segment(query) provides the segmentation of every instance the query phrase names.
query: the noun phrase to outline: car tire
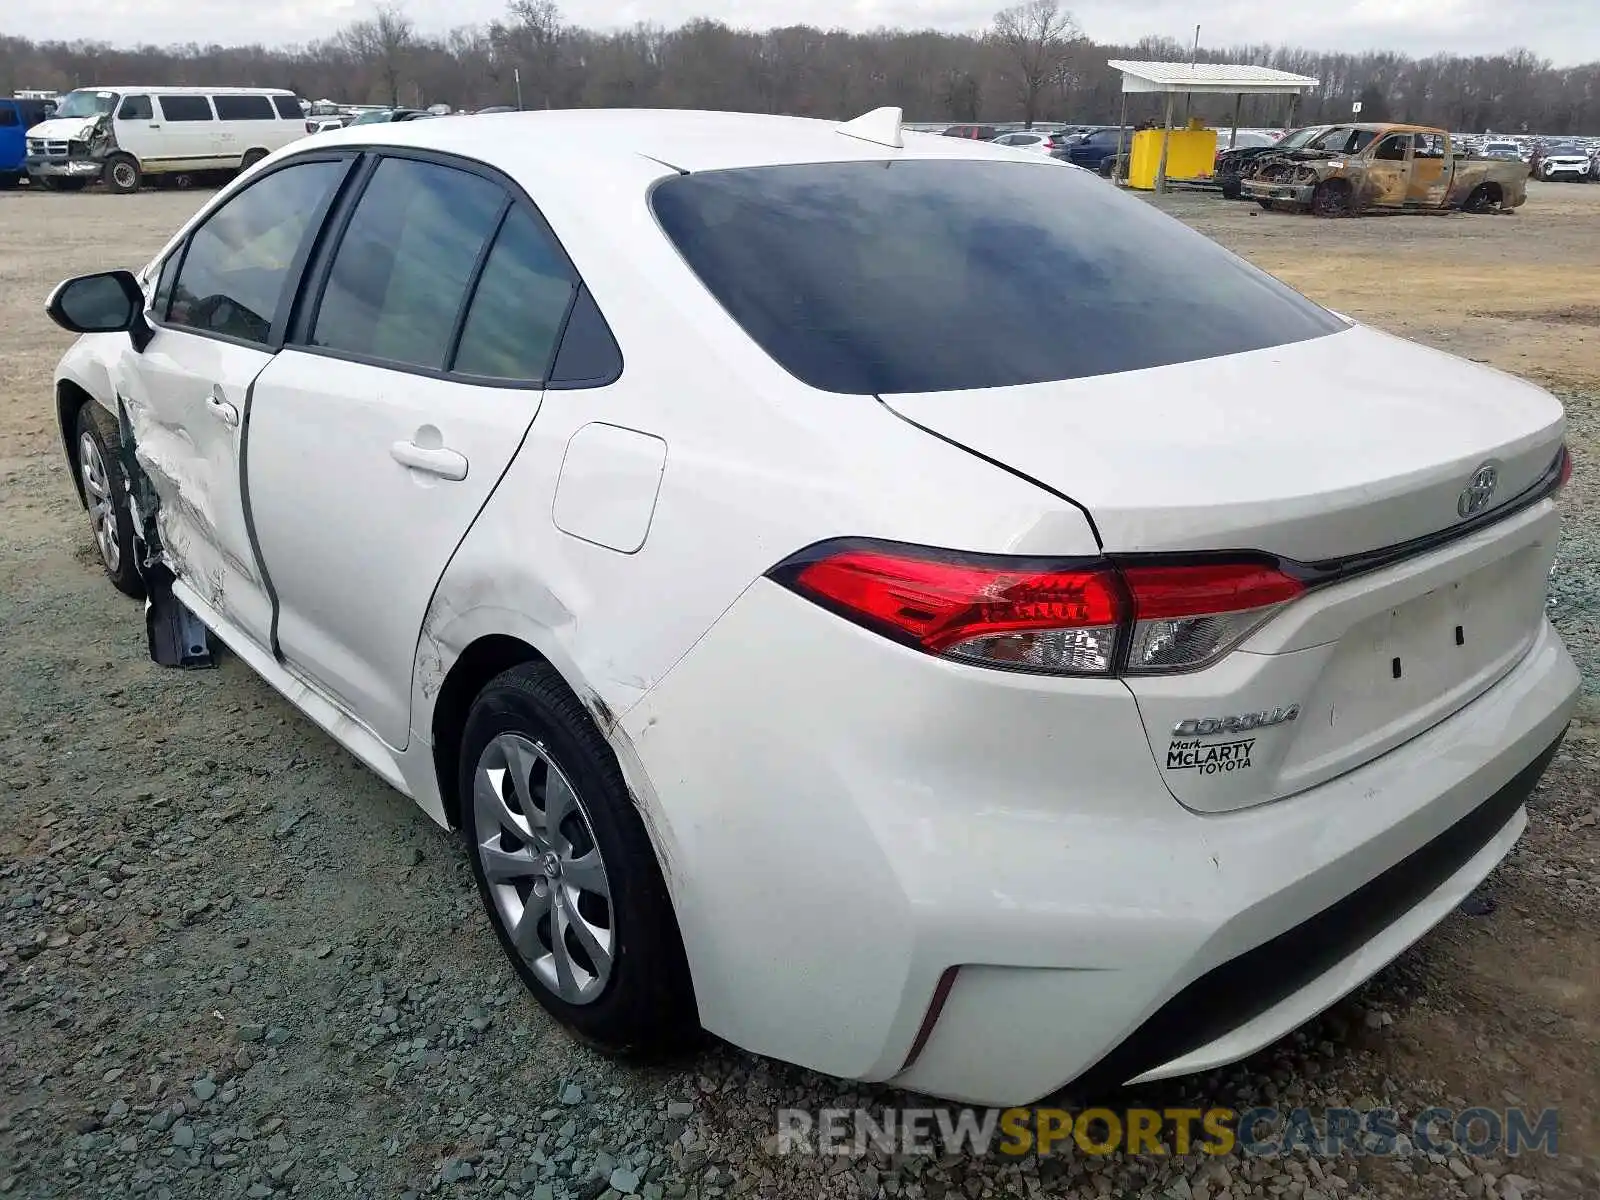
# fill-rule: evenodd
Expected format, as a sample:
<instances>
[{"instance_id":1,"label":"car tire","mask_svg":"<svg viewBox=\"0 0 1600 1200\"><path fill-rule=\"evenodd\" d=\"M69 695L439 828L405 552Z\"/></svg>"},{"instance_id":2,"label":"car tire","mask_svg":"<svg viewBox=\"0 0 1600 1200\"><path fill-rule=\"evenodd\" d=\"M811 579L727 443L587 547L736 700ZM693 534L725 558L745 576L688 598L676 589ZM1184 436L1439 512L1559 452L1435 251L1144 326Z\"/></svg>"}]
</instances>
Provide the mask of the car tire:
<instances>
[{"instance_id":1,"label":"car tire","mask_svg":"<svg viewBox=\"0 0 1600 1200\"><path fill-rule=\"evenodd\" d=\"M505 953L536 1000L581 1041L613 1057L652 1058L681 1051L698 1041L700 1027L681 937L655 851L610 747L564 680L547 664L529 663L504 672L489 683L473 703L463 731L459 773L460 824L482 902ZM558 809L554 831L547 824L553 807Z\"/></svg>"},{"instance_id":2,"label":"car tire","mask_svg":"<svg viewBox=\"0 0 1600 1200\"><path fill-rule=\"evenodd\" d=\"M139 191L142 181L142 172L137 159L126 153L115 153L106 160L101 177L108 190L121 194L131 194Z\"/></svg>"},{"instance_id":3,"label":"car tire","mask_svg":"<svg viewBox=\"0 0 1600 1200\"><path fill-rule=\"evenodd\" d=\"M1275 201L1266 198L1257 198L1256 202L1263 211L1273 211Z\"/></svg>"},{"instance_id":4,"label":"car tire","mask_svg":"<svg viewBox=\"0 0 1600 1200\"><path fill-rule=\"evenodd\" d=\"M1242 184L1239 178L1235 177L1224 180L1220 187L1222 198L1229 200L1242 200Z\"/></svg>"},{"instance_id":5,"label":"car tire","mask_svg":"<svg viewBox=\"0 0 1600 1200\"><path fill-rule=\"evenodd\" d=\"M1352 194L1349 185L1341 180L1327 180L1317 185L1310 203L1310 212L1317 216L1334 218L1352 215Z\"/></svg>"},{"instance_id":6,"label":"car tire","mask_svg":"<svg viewBox=\"0 0 1600 1200\"><path fill-rule=\"evenodd\" d=\"M80 406L75 425L74 459L90 520L91 528L104 570L114 586L128 596L139 599L145 596L143 580L137 566L133 524L122 463L119 456L120 440L104 431L97 405L91 401Z\"/></svg>"}]
</instances>

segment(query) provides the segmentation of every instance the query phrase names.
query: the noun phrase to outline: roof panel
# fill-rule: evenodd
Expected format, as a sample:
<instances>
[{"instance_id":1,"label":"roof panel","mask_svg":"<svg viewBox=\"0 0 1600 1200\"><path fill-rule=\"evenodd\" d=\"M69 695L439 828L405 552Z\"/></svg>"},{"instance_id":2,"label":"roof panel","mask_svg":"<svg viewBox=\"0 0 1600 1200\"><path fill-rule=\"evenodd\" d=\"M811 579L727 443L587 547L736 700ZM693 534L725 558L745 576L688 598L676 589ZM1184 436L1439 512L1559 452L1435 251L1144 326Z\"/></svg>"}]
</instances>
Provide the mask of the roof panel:
<instances>
[{"instance_id":1,"label":"roof panel","mask_svg":"<svg viewBox=\"0 0 1600 1200\"><path fill-rule=\"evenodd\" d=\"M1237 93L1242 92L1291 94L1305 91L1320 85L1315 78L1248 64L1228 64L1110 60L1107 65L1122 73L1124 92L1150 92Z\"/></svg>"}]
</instances>

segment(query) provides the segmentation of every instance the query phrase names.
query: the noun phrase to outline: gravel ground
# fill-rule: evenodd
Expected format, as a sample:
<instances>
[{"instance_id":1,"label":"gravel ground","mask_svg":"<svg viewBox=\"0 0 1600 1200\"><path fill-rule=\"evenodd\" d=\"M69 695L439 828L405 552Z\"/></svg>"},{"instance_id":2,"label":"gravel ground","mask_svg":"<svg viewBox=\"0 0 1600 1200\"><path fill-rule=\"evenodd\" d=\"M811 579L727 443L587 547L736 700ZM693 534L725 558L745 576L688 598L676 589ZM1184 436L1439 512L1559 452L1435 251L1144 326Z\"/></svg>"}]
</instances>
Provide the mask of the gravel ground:
<instances>
[{"instance_id":1,"label":"gravel ground","mask_svg":"<svg viewBox=\"0 0 1600 1200\"><path fill-rule=\"evenodd\" d=\"M104 584L54 440L48 373L66 341L38 315L41 296L64 273L142 262L199 196L0 196L0 714L0 1113L0 1194L35 1197L503 1196L532 1198L787 1196L950 1198L1070 1196L1324 1200L1386 1196L1522 1200L1600 1196L1600 958L1593 933L1600 913L1600 649L1595 608L1600 591L1600 357L1591 328L1549 317L1554 301L1506 282L1541 257L1577 289L1600 279L1600 188L1540 188L1516 217L1316 222L1181 196L1166 202L1188 220L1288 277L1327 304L1516 370L1521 345L1558 346L1521 370L1559 389L1569 406L1577 467L1551 611L1582 663L1590 695L1533 806L1529 833L1485 889L1486 914L1456 916L1328 1015L1243 1064L1210 1075L1130 1090L1121 1103L1393 1107L1410 1116L1432 1104L1561 1107L1561 1155L1497 1161L1453 1154L1315 1161L1306 1159L818 1157L773 1154L777 1108L897 1104L904 1095L850 1086L719 1046L669 1068L624 1069L572 1044L519 989L480 913L462 850L229 657L211 672L160 671L146 660L139 610ZM1428 280L1466 271L1537 334L1507 339L1508 318L1480 315L1380 260L1386 242Z\"/></svg>"}]
</instances>

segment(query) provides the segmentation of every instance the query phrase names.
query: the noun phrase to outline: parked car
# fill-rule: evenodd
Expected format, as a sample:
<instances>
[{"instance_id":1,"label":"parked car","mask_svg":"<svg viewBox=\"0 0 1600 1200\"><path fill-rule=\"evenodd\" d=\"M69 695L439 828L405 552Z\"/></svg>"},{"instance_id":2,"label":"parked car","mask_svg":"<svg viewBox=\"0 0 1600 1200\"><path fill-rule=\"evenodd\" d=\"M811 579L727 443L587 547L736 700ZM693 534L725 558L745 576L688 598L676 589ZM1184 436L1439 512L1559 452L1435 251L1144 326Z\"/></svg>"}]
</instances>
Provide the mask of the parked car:
<instances>
[{"instance_id":1,"label":"parked car","mask_svg":"<svg viewBox=\"0 0 1600 1200\"><path fill-rule=\"evenodd\" d=\"M703 1027L740 1046L822 1071L985 1105L1209 1069L1273 1043L1359 985L1469 895L1523 833L1525 800L1558 747L1576 702L1579 675L1544 611L1567 465L1562 404L1543 388L1332 314L1156 208L1082 174L932 137L902 139L895 109L840 125L758 115L628 110L352 127L281 151L206 203L144 268L69 279L48 298L53 320L79 335L54 375L59 432L108 575L134 595L160 661L204 654L208 629L339 742L462 838L486 912L513 968L542 1005L591 1044L635 1055L686 1043ZM163 712L133 715L164 737Z\"/></svg>"},{"instance_id":2,"label":"parked car","mask_svg":"<svg viewBox=\"0 0 1600 1200\"><path fill-rule=\"evenodd\" d=\"M1098 172L1117 155L1119 144L1119 130L1115 127L1096 129L1081 140L1065 147L1064 160L1081 167ZM1122 129L1120 142L1123 153L1127 152L1131 145L1133 129Z\"/></svg>"},{"instance_id":3,"label":"parked car","mask_svg":"<svg viewBox=\"0 0 1600 1200\"><path fill-rule=\"evenodd\" d=\"M432 118L438 115L429 111L409 108L396 108L366 111L356 116L349 124L353 126L411 121Z\"/></svg>"},{"instance_id":4,"label":"parked car","mask_svg":"<svg viewBox=\"0 0 1600 1200\"><path fill-rule=\"evenodd\" d=\"M278 89L127 86L79 89L62 97L54 118L27 131L27 169L29 176L46 188L67 191L102 180L112 192L137 192L147 177L242 170L306 133L304 113L294 93Z\"/></svg>"},{"instance_id":5,"label":"parked car","mask_svg":"<svg viewBox=\"0 0 1600 1200\"><path fill-rule=\"evenodd\" d=\"M1456 154L1450 134L1440 128L1372 123L1337 126L1296 148L1262 154L1247 166L1241 177L1241 194L1267 208L1278 206L1300 209L1325 216L1353 215L1371 210L1459 209L1470 212L1504 211L1520 207L1526 200L1526 173L1520 164Z\"/></svg>"},{"instance_id":6,"label":"parked car","mask_svg":"<svg viewBox=\"0 0 1600 1200\"><path fill-rule=\"evenodd\" d=\"M1522 155L1521 148L1516 142L1488 140L1483 142L1478 152L1482 157L1508 161L1522 161Z\"/></svg>"},{"instance_id":7,"label":"parked car","mask_svg":"<svg viewBox=\"0 0 1600 1200\"><path fill-rule=\"evenodd\" d=\"M1020 131L1000 134L992 140L994 144L1019 149L1029 150L1048 155L1063 146L1052 133L1037 131Z\"/></svg>"},{"instance_id":8,"label":"parked car","mask_svg":"<svg viewBox=\"0 0 1600 1200\"><path fill-rule=\"evenodd\" d=\"M1267 153L1295 150L1307 145L1333 127L1322 125L1293 129L1278 140L1267 145L1243 146L1237 148L1220 150L1215 160L1213 180L1220 188L1222 195L1228 199L1242 199L1241 175L1256 159Z\"/></svg>"},{"instance_id":9,"label":"parked car","mask_svg":"<svg viewBox=\"0 0 1600 1200\"><path fill-rule=\"evenodd\" d=\"M39 99L0 97L0 189L15 188L26 176L26 130L49 119L56 109L56 101Z\"/></svg>"},{"instance_id":10,"label":"parked car","mask_svg":"<svg viewBox=\"0 0 1600 1200\"><path fill-rule=\"evenodd\" d=\"M1551 141L1541 147L1535 171L1539 179L1546 181L1588 182L1592 163L1590 153L1574 141Z\"/></svg>"}]
</instances>

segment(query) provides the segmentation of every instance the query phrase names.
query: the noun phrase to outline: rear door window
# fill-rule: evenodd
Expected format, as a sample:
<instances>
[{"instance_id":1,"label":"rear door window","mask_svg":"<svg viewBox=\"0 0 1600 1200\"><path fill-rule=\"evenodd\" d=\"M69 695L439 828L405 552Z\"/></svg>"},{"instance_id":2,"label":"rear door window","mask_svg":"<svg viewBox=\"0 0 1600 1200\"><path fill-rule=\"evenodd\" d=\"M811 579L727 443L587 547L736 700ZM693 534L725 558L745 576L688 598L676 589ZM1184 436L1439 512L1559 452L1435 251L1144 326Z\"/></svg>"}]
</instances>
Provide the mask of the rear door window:
<instances>
[{"instance_id":1,"label":"rear door window","mask_svg":"<svg viewBox=\"0 0 1600 1200\"><path fill-rule=\"evenodd\" d=\"M481 254L498 227L509 197L503 188L481 176L433 163L390 157L380 163L364 191L335 254L311 336L311 345L360 357L443 371L461 309Z\"/></svg>"},{"instance_id":2,"label":"rear door window","mask_svg":"<svg viewBox=\"0 0 1600 1200\"><path fill-rule=\"evenodd\" d=\"M977 389L1123 372L1259 349L1321 336L1347 327L1336 317L1185 225L1087 175L1053 163L903 159L711 171L670 178L655 187L651 201L662 228L704 284L751 338L798 379L823 390L863 394Z\"/></svg>"},{"instance_id":3,"label":"rear door window","mask_svg":"<svg viewBox=\"0 0 1600 1200\"><path fill-rule=\"evenodd\" d=\"M575 280L548 234L526 209L516 207L507 214L475 289L451 367L456 373L507 380L543 381L575 289Z\"/></svg>"}]
</instances>

